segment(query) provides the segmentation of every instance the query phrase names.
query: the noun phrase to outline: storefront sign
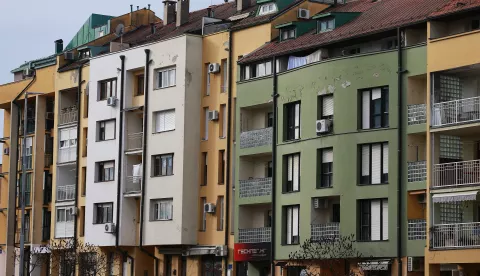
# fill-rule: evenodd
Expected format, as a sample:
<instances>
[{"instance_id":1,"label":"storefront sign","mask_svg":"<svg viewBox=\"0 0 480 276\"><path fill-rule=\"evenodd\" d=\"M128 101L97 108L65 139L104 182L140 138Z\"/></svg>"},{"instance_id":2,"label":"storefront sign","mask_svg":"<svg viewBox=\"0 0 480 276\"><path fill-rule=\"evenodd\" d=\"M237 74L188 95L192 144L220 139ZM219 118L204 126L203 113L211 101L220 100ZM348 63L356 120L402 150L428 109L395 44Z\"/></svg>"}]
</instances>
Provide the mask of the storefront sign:
<instances>
[{"instance_id":1,"label":"storefront sign","mask_svg":"<svg viewBox=\"0 0 480 276\"><path fill-rule=\"evenodd\" d=\"M244 261L260 261L269 260L270 256L270 243L235 243L234 246L234 260L239 262Z\"/></svg>"}]
</instances>

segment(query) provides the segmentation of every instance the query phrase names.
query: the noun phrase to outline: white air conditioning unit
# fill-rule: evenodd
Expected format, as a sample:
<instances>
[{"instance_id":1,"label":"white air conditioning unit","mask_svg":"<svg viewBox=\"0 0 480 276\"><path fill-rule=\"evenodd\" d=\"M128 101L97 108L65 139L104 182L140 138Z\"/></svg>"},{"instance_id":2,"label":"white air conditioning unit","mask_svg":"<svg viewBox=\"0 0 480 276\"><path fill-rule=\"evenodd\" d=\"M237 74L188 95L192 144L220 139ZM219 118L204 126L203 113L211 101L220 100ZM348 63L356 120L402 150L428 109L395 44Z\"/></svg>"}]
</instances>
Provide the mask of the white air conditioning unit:
<instances>
[{"instance_id":1,"label":"white air conditioning unit","mask_svg":"<svg viewBox=\"0 0 480 276\"><path fill-rule=\"evenodd\" d=\"M69 210L72 215L76 216L78 213L78 208L76 207L70 207Z\"/></svg>"},{"instance_id":2,"label":"white air conditioning unit","mask_svg":"<svg viewBox=\"0 0 480 276\"><path fill-rule=\"evenodd\" d=\"M327 209L329 205L329 203L328 199L324 198L314 198L313 203L314 210L315 209Z\"/></svg>"},{"instance_id":3,"label":"white air conditioning unit","mask_svg":"<svg viewBox=\"0 0 480 276\"><path fill-rule=\"evenodd\" d=\"M4 148L3 151L4 156L5 155L9 155L9 148Z\"/></svg>"},{"instance_id":4,"label":"white air conditioning unit","mask_svg":"<svg viewBox=\"0 0 480 276\"><path fill-rule=\"evenodd\" d=\"M215 211L215 204L211 203L206 203L204 206L204 211L207 213L214 213Z\"/></svg>"},{"instance_id":5,"label":"white air conditioning unit","mask_svg":"<svg viewBox=\"0 0 480 276\"><path fill-rule=\"evenodd\" d=\"M316 132L319 133L327 133L331 132L332 126L333 121L329 119L324 119L320 120L317 120L316 123Z\"/></svg>"},{"instance_id":6,"label":"white air conditioning unit","mask_svg":"<svg viewBox=\"0 0 480 276\"><path fill-rule=\"evenodd\" d=\"M114 96L107 98L107 106L112 106L112 107L116 106L117 98Z\"/></svg>"},{"instance_id":7,"label":"white air conditioning unit","mask_svg":"<svg viewBox=\"0 0 480 276\"><path fill-rule=\"evenodd\" d=\"M415 272L413 271L419 272L424 271L424 262L422 262L423 258L409 257L408 256L407 263L407 268L408 272Z\"/></svg>"},{"instance_id":8,"label":"white air conditioning unit","mask_svg":"<svg viewBox=\"0 0 480 276\"><path fill-rule=\"evenodd\" d=\"M65 52L64 55L64 59L69 61L73 61L75 58L74 53L72 52Z\"/></svg>"},{"instance_id":9,"label":"white air conditioning unit","mask_svg":"<svg viewBox=\"0 0 480 276\"><path fill-rule=\"evenodd\" d=\"M211 121L215 121L219 119L219 115L218 111L214 110L210 111L208 113L208 120Z\"/></svg>"},{"instance_id":10,"label":"white air conditioning unit","mask_svg":"<svg viewBox=\"0 0 480 276\"><path fill-rule=\"evenodd\" d=\"M309 11L308 9L304 9L300 8L298 11L298 13L297 17L301 19L309 19L310 17Z\"/></svg>"},{"instance_id":11,"label":"white air conditioning unit","mask_svg":"<svg viewBox=\"0 0 480 276\"><path fill-rule=\"evenodd\" d=\"M220 64L216 63L210 63L208 69L208 73L216 73L220 72Z\"/></svg>"},{"instance_id":12,"label":"white air conditioning unit","mask_svg":"<svg viewBox=\"0 0 480 276\"><path fill-rule=\"evenodd\" d=\"M105 226L105 233L115 233L115 224L113 223L106 223Z\"/></svg>"}]
</instances>

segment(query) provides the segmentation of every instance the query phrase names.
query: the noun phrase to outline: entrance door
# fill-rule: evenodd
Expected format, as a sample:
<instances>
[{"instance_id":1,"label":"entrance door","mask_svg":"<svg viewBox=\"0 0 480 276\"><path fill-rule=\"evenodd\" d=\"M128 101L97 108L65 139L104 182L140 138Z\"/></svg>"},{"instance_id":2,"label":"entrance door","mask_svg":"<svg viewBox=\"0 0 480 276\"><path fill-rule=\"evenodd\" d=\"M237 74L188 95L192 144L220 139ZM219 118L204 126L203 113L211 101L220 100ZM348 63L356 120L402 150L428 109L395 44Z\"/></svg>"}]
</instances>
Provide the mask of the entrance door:
<instances>
[{"instance_id":1,"label":"entrance door","mask_svg":"<svg viewBox=\"0 0 480 276\"><path fill-rule=\"evenodd\" d=\"M236 272L237 276L247 276L248 274L248 262L237 262Z\"/></svg>"}]
</instances>

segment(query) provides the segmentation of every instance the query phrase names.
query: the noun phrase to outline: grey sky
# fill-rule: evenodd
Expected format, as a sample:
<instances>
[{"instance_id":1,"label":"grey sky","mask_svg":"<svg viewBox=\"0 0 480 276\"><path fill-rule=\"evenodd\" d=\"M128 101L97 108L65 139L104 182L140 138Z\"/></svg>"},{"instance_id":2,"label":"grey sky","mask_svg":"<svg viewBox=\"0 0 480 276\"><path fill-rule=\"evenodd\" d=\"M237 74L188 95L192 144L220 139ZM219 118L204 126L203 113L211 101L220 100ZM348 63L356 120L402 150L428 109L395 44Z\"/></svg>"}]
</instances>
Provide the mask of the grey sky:
<instances>
[{"instance_id":1,"label":"grey sky","mask_svg":"<svg viewBox=\"0 0 480 276\"><path fill-rule=\"evenodd\" d=\"M0 7L3 12L0 18L0 33L2 37L0 45L0 84L13 81L13 76L10 71L26 61L53 54L54 50L54 41L58 39L64 39L64 46L68 43L88 17L93 13L117 16L130 12L130 4L143 8L149 4L158 17L163 17L163 7L162 0L84 0L80 2L75 2L59 0L26 0L22 1L0 0ZM197 10L213 4L220 4L225 0L191 0L191 10Z\"/></svg>"}]
</instances>

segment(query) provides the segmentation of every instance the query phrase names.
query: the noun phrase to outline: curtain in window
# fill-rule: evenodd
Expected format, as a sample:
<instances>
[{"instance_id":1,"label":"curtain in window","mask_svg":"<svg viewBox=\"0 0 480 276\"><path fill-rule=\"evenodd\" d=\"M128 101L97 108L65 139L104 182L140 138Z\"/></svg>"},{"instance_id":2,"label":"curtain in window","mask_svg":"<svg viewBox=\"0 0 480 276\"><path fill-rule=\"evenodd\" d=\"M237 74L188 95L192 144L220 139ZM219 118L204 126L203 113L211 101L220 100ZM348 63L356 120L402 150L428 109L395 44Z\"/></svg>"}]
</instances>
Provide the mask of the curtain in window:
<instances>
[{"instance_id":1,"label":"curtain in window","mask_svg":"<svg viewBox=\"0 0 480 276\"><path fill-rule=\"evenodd\" d=\"M370 127L370 91L364 91L362 95L362 129L369 129Z\"/></svg>"},{"instance_id":2,"label":"curtain in window","mask_svg":"<svg viewBox=\"0 0 480 276\"><path fill-rule=\"evenodd\" d=\"M168 80L169 78L168 86L172 86L176 84L176 69L170 69L168 72Z\"/></svg>"},{"instance_id":3,"label":"curtain in window","mask_svg":"<svg viewBox=\"0 0 480 276\"><path fill-rule=\"evenodd\" d=\"M372 160L371 161L372 166L371 173L372 171L371 180L371 184L379 184L382 182L381 179L381 144L373 144L371 147L372 153L371 151L371 156Z\"/></svg>"},{"instance_id":4,"label":"curtain in window","mask_svg":"<svg viewBox=\"0 0 480 276\"><path fill-rule=\"evenodd\" d=\"M115 120L105 121L105 140L115 139Z\"/></svg>"}]
</instances>

